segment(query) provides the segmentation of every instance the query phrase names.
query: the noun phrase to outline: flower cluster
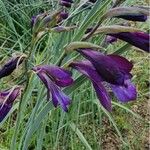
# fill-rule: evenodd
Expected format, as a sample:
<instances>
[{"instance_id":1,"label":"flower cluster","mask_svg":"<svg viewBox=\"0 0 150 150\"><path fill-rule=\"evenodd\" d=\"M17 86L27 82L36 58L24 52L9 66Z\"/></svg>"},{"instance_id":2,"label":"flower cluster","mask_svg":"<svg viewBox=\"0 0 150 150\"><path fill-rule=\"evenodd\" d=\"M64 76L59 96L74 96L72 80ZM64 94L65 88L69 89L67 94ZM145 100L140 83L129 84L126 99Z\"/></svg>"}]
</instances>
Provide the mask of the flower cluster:
<instances>
[{"instance_id":1,"label":"flower cluster","mask_svg":"<svg viewBox=\"0 0 150 150\"><path fill-rule=\"evenodd\" d=\"M111 110L111 101L109 96L107 92L102 83L103 82L107 82L108 84L112 89L116 97L122 102L126 102L131 101L136 99L136 89L134 85L131 82L132 74L131 76L130 72L133 66L133 64L123 57L122 57L118 55L105 55L97 51L96 51L89 49L81 49L77 51L86 58L89 59L85 61L71 62L70 66L76 69L80 72L85 75L91 80L101 104L109 111Z\"/></svg>"},{"instance_id":2,"label":"flower cluster","mask_svg":"<svg viewBox=\"0 0 150 150\"><path fill-rule=\"evenodd\" d=\"M71 85L73 83L73 79L71 77L71 73L68 71L56 66L50 65L44 65L40 66L37 66L32 69L37 73L37 74L41 81L43 82L47 89L47 100L49 100L51 94L52 100L52 101L55 107L59 106L60 104L64 111L68 111L68 106L70 103L70 98L63 93L60 89L61 87L65 87Z\"/></svg>"},{"instance_id":3,"label":"flower cluster","mask_svg":"<svg viewBox=\"0 0 150 150\"><path fill-rule=\"evenodd\" d=\"M103 107L110 112L112 110L111 101L110 94L109 96L108 88L112 90L115 96L120 101L125 103L131 101L135 100L137 96L137 91L135 86L132 82L132 76L131 71L133 67L133 63L121 56L112 54L105 54L95 50L100 48L100 46L86 42L74 42L72 45L70 44L68 49L75 49L77 53L83 56L86 60L75 61L71 62L68 66L78 71L90 79L95 90L98 98ZM72 77L72 73L66 69L59 67L55 65L39 65L33 67L31 71L34 71L45 86L47 90L47 98L48 102L51 98L54 107L60 106L66 113L68 111L71 100L62 90L62 88L72 85L74 82ZM63 10L60 10L53 13L43 13L32 17L31 22L33 32L33 41L37 41L34 39L46 32L58 32L69 31L75 27L68 27L60 26L61 22L68 17L68 13L64 11L65 7L70 8L73 3L73 0L60 0L59 3L63 8ZM149 52L149 39L150 37L148 33L143 32L135 30L132 31L130 28L122 28L123 26L119 29L114 28L110 29L103 28L102 32L106 31L106 43L113 43L118 39L122 40L147 52ZM114 8L106 13L105 18L109 17L113 17L120 18L132 21L138 21L143 22L147 20L147 10L144 8L130 8ZM16 86L8 90L0 91L0 122L5 118L10 111L12 107L14 102L19 95L21 90L20 86ZM0 79L5 77L11 74L24 60L25 56L18 56L14 57L0 69ZM85 34L90 34L93 30L93 28L88 28L85 32ZM89 2L95 3L97 0L89 0Z\"/></svg>"},{"instance_id":4,"label":"flower cluster","mask_svg":"<svg viewBox=\"0 0 150 150\"><path fill-rule=\"evenodd\" d=\"M11 109L13 104L13 103L19 95L21 90L20 86L15 86L15 87L8 90L0 91L0 122L4 119ZM4 77L9 76L17 67L17 66L21 64L26 56L24 55L20 55L18 56L12 57L11 60L6 63L0 70L0 79Z\"/></svg>"}]
</instances>

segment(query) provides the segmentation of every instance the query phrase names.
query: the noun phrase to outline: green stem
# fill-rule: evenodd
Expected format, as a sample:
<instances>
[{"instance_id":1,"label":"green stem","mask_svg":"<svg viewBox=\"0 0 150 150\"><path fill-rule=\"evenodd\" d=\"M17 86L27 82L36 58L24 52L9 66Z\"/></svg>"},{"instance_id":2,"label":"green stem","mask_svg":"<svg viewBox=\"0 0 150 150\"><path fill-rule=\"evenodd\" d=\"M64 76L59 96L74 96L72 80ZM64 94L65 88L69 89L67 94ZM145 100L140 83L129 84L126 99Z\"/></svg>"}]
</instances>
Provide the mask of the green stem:
<instances>
[{"instance_id":1,"label":"green stem","mask_svg":"<svg viewBox=\"0 0 150 150\"><path fill-rule=\"evenodd\" d=\"M26 93L28 93L28 89L29 85L30 75L28 73L28 63L29 63L32 52L32 51L34 48L36 41L35 42L34 38L32 38L31 45L30 53L29 54L25 62L25 73L27 77L26 83L24 91L24 94L22 94L21 99L19 105L19 111L17 117L15 128L11 143L10 148L10 150L15 150L16 148L16 142L17 136L20 126L20 125L22 118L23 110L22 112L25 103L24 101L24 97L26 97Z\"/></svg>"}]
</instances>

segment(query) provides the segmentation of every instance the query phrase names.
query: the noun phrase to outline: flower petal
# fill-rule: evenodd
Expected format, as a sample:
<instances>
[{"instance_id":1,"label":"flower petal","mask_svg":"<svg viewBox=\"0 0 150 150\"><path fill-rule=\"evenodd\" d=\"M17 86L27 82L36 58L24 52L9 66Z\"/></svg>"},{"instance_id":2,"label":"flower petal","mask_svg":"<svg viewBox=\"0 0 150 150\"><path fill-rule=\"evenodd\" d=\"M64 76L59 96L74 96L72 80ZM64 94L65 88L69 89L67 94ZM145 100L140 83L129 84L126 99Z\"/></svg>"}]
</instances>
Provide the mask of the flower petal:
<instances>
[{"instance_id":1,"label":"flower petal","mask_svg":"<svg viewBox=\"0 0 150 150\"><path fill-rule=\"evenodd\" d=\"M96 69L96 70L100 76L101 76L103 80L112 84L121 85L125 84L124 83L124 80L128 78L126 77L131 77L131 75L124 70L123 67L118 67L121 66L117 64L120 63L116 61L116 58L115 61L110 57L101 53L100 52L89 49L81 49L77 51L79 52L85 57L93 64Z\"/></svg>"},{"instance_id":2,"label":"flower petal","mask_svg":"<svg viewBox=\"0 0 150 150\"><path fill-rule=\"evenodd\" d=\"M73 79L71 77L71 72L68 71L64 69L57 66L49 65L40 65L42 66L37 66L33 68L34 71L43 72L45 72L51 79L51 80L55 82L55 84L56 84L61 87L63 87L71 85L73 83Z\"/></svg>"},{"instance_id":3,"label":"flower petal","mask_svg":"<svg viewBox=\"0 0 150 150\"><path fill-rule=\"evenodd\" d=\"M12 104L6 105L8 104L2 104L4 105L0 104L0 122L4 119L11 109L12 108Z\"/></svg>"},{"instance_id":4,"label":"flower petal","mask_svg":"<svg viewBox=\"0 0 150 150\"><path fill-rule=\"evenodd\" d=\"M23 61L23 59L24 57L21 58L20 56L18 57L13 58L3 66L0 70L0 78L1 78L5 77L9 75L16 69L17 65L20 65Z\"/></svg>"},{"instance_id":5,"label":"flower petal","mask_svg":"<svg viewBox=\"0 0 150 150\"><path fill-rule=\"evenodd\" d=\"M150 35L148 33L140 32L119 32L121 33L113 34L108 34L110 35L120 39L129 43L134 46L139 48L147 52L149 52L149 43Z\"/></svg>"},{"instance_id":6,"label":"flower petal","mask_svg":"<svg viewBox=\"0 0 150 150\"><path fill-rule=\"evenodd\" d=\"M98 98L103 107L109 111L111 111L111 101L109 96L106 90L102 84L102 82L101 84L102 80L98 73L97 74L96 70L90 61L82 61L78 62L73 62L69 65L72 67L76 69L80 72L88 77L92 82L96 92Z\"/></svg>"},{"instance_id":7,"label":"flower petal","mask_svg":"<svg viewBox=\"0 0 150 150\"><path fill-rule=\"evenodd\" d=\"M42 82L44 83L47 88L47 97L48 101L50 99L50 95L52 95L52 101L54 106L56 107L60 104L63 109L63 110L67 112L68 110L68 106L70 103L70 98L63 93L58 86L54 83L53 82L49 77L48 75L43 72L39 72L37 73Z\"/></svg>"},{"instance_id":8,"label":"flower petal","mask_svg":"<svg viewBox=\"0 0 150 150\"><path fill-rule=\"evenodd\" d=\"M63 93L56 85L52 84L51 83L51 88L52 100L55 107L57 107L58 103L59 103L63 110L66 112L68 111L68 107L70 104L70 98Z\"/></svg>"},{"instance_id":9,"label":"flower petal","mask_svg":"<svg viewBox=\"0 0 150 150\"><path fill-rule=\"evenodd\" d=\"M126 102L135 100L137 96L137 93L135 85L132 84L130 80L126 80L125 85L126 86L121 86L111 85L111 87L115 95L118 99L119 100L122 102Z\"/></svg>"},{"instance_id":10,"label":"flower petal","mask_svg":"<svg viewBox=\"0 0 150 150\"><path fill-rule=\"evenodd\" d=\"M112 60L113 61L115 61L118 67L122 70L126 71L127 73L131 71L133 67L133 66L132 62L128 61L127 59L123 57L118 55L111 54L106 56L110 57Z\"/></svg>"},{"instance_id":11,"label":"flower petal","mask_svg":"<svg viewBox=\"0 0 150 150\"><path fill-rule=\"evenodd\" d=\"M93 85L95 89L97 96L100 101L100 102L105 109L109 111L113 110L112 109L111 104L111 100L104 86L100 83L96 84L97 83L93 82Z\"/></svg>"},{"instance_id":12,"label":"flower petal","mask_svg":"<svg viewBox=\"0 0 150 150\"><path fill-rule=\"evenodd\" d=\"M20 93L20 87L16 87L13 89L8 90L1 92L0 93L0 122L2 121L11 109L13 104L13 103L17 97Z\"/></svg>"}]
</instances>

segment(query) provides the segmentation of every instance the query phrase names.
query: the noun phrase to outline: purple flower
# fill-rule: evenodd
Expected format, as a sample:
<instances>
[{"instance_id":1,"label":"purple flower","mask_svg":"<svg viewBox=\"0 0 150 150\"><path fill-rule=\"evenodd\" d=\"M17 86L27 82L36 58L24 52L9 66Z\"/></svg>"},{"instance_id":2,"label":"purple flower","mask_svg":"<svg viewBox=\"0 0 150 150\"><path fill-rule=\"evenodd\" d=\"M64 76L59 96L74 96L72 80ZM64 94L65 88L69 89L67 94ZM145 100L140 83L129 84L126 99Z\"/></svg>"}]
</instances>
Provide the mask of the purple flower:
<instances>
[{"instance_id":1,"label":"purple flower","mask_svg":"<svg viewBox=\"0 0 150 150\"><path fill-rule=\"evenodd\" d=\"M18 56L13 58L3 66L0 70L0 78L2 78L7 76L11 74L16 68L16 67L22 63L24 58L26 57L24 56Z\"/></svg>"},{"instance_id":2,"label":"purple flower","mask_svg":"<svg viewBox=\"0 0 150 150\"><path fill-rule=\"evenodd\" d=\"M70 103L70 98L63 93L60 89L60 87L65 87L71 85L73 83L73 79L71 77L71 73L68 71L56 66L50 65L40 65L42 66L37 66L33 68L34 72L35 70L37 74L41 80L45 85L47 89L47 99L49 100L51 94L52 100L52 101L55 107L58 107L56 106L61 105L62 109L67 112L68 110L68 106Z\"/></svg>"},{"instance_id":3,"label":"purple flower","mask_svg":"<svg viewBox=\"0 0 150 150\"><path fill-rule=\"evenodd\" d=\"M82 55L86 57L89 61L71 62L70 66L76 69L86 76L91 80L101 104L109 111L111 111L111 101L109 96L105 88L102 83L102 82L106 81L107 83L112 89L116 97L122 102L126 102L130 101L135 100L137 95L135 86L130 81L132 76L130 72L133 66L128 60L123 57L116 55L104 55L99 52L85 49L86 50L78 50Z\"/></svg>"},{"instance_id":4,"label":"purple flower","mask_svg":"<svg viewBox=\"0 0 150 150\"><path fill-rule=\"evenodd\" d=\"M124 19L134 21L145 22L147 20L147 16L143 14L125 14L127 15L123 15L115 16L115 17Z\"/></svg>"},{"instance_id":5,"label":"purple flower","mask_svg":"<svg viewBox=\"0 0 150 150\"><path fill-rule=\"evenodd\" d=\"M141 49L147 52L149 52L149 43L150 35L148 33L140 32L122 32L114 34L109 34L109 35L122 40L127 42L132 45Z\"/></svg>"},{"instance_id":6,"label":"purple flower","mask_svg":"<svg viewBox=\"0 0 150 150\"><path fill-rule=\"evenodd\" d=\"M68 8L72 6L70 5L74 2L71 0L60 0L60 5L64 6Z\"/></svg>"},{"instance_id":7,"label":"purple flower","mask_svg":"<svg viewBox=\"0 0 150 150\"><path fill-rule=\"evenodd\" d=\"M110 44L109 43L111 44L117 41L117 38L113 36L107 35L106 38L106 43Z\"/></svg>"},{"instance_id":8,"label":"purple flower","mask_svg":"<svg viewBox=\"0 0 150 150\"><path fill-rule=\"evenodd\" d=\"M0 92L0 122L2 121L9 112L11 110L13 103L17 97L18 95L19 97L20 91L20 87L14 87L16 88L12 88L12 89Z\"/></svg>"},{"instance_id":9,"label":"purple flower","mask_svg":"<svg viewBox=\"0 0 150 150\"><path fill-rule=\"evenodd\" d=\"M102 84L102 79L100 75L99 75L94 67L91 62L86 60L87 61L72 62L69 66L74 68L75 69L76 69L81 72L81 73L85 75L91 80L94 87L97 95L100 101L100 102L103 106L105 108L109 111L111 111L111 101L109 96L106 90Z\"/></svg>"}]
</instances>

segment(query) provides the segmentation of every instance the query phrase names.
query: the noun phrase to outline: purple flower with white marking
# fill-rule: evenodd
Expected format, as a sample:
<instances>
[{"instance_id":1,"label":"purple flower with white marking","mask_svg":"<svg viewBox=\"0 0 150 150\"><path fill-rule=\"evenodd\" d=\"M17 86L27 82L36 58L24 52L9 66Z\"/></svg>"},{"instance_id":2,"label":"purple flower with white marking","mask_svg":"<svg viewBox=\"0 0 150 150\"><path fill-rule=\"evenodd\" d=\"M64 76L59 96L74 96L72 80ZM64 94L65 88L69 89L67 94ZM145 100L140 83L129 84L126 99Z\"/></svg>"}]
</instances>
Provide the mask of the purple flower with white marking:
<instances>
[{"instance_id":1,"label":"purple flower with white marking","mask_svg":"<svg viewBox=\"0 0 150 150\"><path fill-rule=\"evenodd\" d=\"M70 5L74 2L71 0L60 0L60 5L64 6L68 8L72 6Z\"/></svg>"},{"instance_id":2,"label":"purple flower with white marking","mask_svg":"<svg viewBox=\"0 0 150 150\"><path fill-rule=\"evenodd\" d=\"M21 90L20 89L22 88L18 87L16 87L9 90L1 91L0 94L0 122L4 119L11 109L13 105L13 103L19 95Z\"/></svg>"},{"instance_id":3,"label":"purple flower with white marking","mask_svg":"<svg viewBox=\"0 0 150 150\"><path fill-rule=\"evenodd\" d=\"M22 63L25 57L25 56L22 55L22 56L13 57L10 61L5 64L0 70L0 78L6 77L7 76L11 74L16 68L16 67Z\"/></svg>"},{"instance_id":4,"label":"purple flower with white marking","mask_svg":"<svg viewBox=\"0 0 150 150\"><path fill-rule=\"evenodd\" d=\"M51 94L52 101L54 106L57 107L59 105L61 106L63 110L67 112L68 111L68 107L70 103L70 98L62 92L60 88L63 87L65 87L71 85L73 83L73 79L71 77L71 73L68 71L61 68L57 66L51 65L41 65L33 68L34 71L36 72L38 76L44 84L46 86L47 90L47 100L49 100Z\"/></svg>"},{"instance_id":5,"label":"purple flower with white marking","mask_svg":"<svg viewBox=\"0 0 150 150\"><path fill-rule=\"evenodd\" d=\"M117 41L117 38L113 36L107 35L106 38L106 43L111 44Z\"/></svg>"},{"instance_id":6,"label":"purple flower with white marking","mask_svg":"<svg viewBox=\"0 0 150 150\"><path fill-rule=\"evenodd\" d=\"M88 61L74 62L70 64L70 66L78 70L85 75L91 80L96 91L98 97L102 105L109 111L111 110L111 102L107 92L102 83L104 81L108 83L112 89L116 97L122 102L126 102L131 101L136 99L137 94L135 86L131 83L131 80L132 76L130 72L133 66L132 63L123 57L116 55L106 55L102 54L99 52L89 49L81 49L77 51L79 52L85 57L90 61Z\"/></svg>"},{"instance_id":7,"label":"purple flower with white marking","mask_svg":"<svg viewBox=\"0 0 150 150\"><path fill-rule=\"evenodd\" d=\"M147 52L149 52L149 46L150 34L143 32L119 32L121 33L109 34L109 35L122 40L127 42L132 45L141 49Z\"/></svg>"}]
</instances>

